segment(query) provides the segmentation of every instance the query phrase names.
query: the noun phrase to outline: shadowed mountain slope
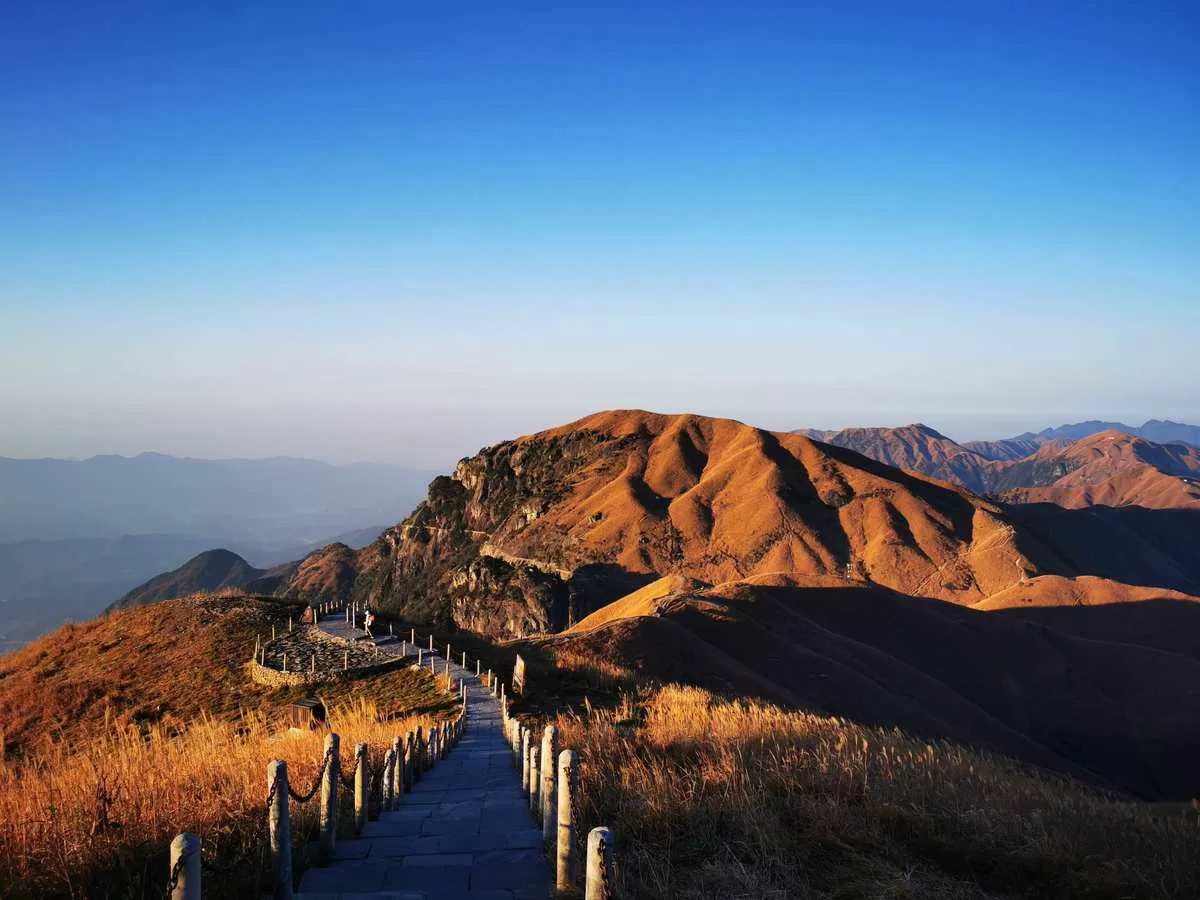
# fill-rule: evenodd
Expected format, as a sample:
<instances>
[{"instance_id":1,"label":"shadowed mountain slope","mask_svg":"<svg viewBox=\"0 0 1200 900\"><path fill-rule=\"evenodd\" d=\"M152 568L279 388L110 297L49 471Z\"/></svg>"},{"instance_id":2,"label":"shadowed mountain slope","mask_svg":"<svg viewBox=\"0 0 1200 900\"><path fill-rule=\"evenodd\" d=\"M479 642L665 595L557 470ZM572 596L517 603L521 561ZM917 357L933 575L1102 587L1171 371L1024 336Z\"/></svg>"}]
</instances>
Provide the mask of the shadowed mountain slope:
<instances>
[{"instance_id":1,"label":"shadowed mountain slope","mask_svg":"<svg viewBox=\"0 0 1200 900\"><path fill-rule=\"evenodd\" d=\"M628 617L584 621L562 634L540 639L547 648L605 660L628 668L637 678L696 683L729 694L757 696L867 723L901 726L912 732L986 747L1032 763L1080 775L1150 797L1190 797L1200 791L1193 760L1200 747L1200 659L1139 646L1071 636L1026 619L964 609L951 604L896 594L878 586L848 585L835 579L790 579L768 576L660 597ZM1200 603L1178 600L1174 606L1195 631L1200 625Z\"/></svg>"}]
</instances>

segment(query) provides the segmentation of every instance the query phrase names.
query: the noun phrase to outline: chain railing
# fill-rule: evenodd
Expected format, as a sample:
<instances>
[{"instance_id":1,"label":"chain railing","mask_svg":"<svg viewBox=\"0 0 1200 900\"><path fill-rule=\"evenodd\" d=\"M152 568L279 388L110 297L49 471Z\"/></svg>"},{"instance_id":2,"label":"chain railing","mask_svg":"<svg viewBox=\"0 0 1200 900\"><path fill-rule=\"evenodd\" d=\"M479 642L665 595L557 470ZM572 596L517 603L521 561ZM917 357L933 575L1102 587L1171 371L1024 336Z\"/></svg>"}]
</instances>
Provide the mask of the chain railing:
<instances>
[{"instance_id":1,"label":"chain railing","mask_svg":"<svg viewBox=\"0 0 1200 900\"><path fill-rule=\"evenodd\" d=\"M529 792L531 809L536 819L541 816L545 848L554 870L556 890L559 894L576 896L581 876L581 862L587 862L582 878L585 900L612 900L615 896L615 864L613 850L614 840L612 830L606 827L595 827L587 832L580 806L580 754L571 748L557 752L557 729L552 725L545 726L539 748L532 731L511 714L505 685L501 684L499 692L502 730L510 746L525 789ZM539 784L531 784L530 777L536 777Z\"/></svg>"},{"instance_id":2,"label":"chain railing","mask_svg":"<svg viewBox=\"0 0 1200 900\"><path fill-rule=\"evenodd\" d=\"M290 814L288 800L306 804L320 791L321 843L327 857L332 857L335 844L339 789L353 791L355 831L361 832L367 822L372 804L382 813L395 805L401 794L412 790L413 781L437 762L462 735L467 714L465 696L455 716L434 727L426 737L421 728L395 737L379 764L372 767L368 746L362 742L355 746L355 762L348 775L342 775L339 755L340 735L327 734L325 751L315 784L307 794L298 794L287 787L286 763L273 760L268 769L268 799L270 836L275 884L273 896L278 900L292 900L292 890Z\"/></svg>"},{"instance_id":3,"label":"chain railing","mask_svg":"<svg viewBox=\"0 0 1200 900\"><path fill-rule=\"evenodd\" d=\"M340 736L334 732L326 735L323 754L310 790L299 792L290 787L286 761L274 760L268 764L266 802L270 854L274 882L273 897L277 900L293 900L291 804L307 804L320 794L320 843L327 858L332 858L336 838L339 791L343 788L354 792L356 830L362 832L373 804L380 814L395 808L404 793L412 792L415 782L449 752L464 734L468 713L468 695L465 682L470 673L467 654L462 652L463 677L457 681L449 676L453 655L452 646L446 645L447 693L456 694L459 704L456 715L425 732L420 726L402 736L397 734L378 765L372 767L368 745L356 744L354 765L348 777L341 775ZM184 832L172 842L166 895L173 900L201 900L201 843L197 836ZM498 685L506 734L517 734L516 721L508 713L504 687L489 668L485 675L481 661L475 660L475 677L495 694ZM529 787L531 807L537 819L545 801L541 786L547 779L538 777ZM315 618L344 609L348 618L355 613L351 605L321 604L314 609ZM593 896L589 887L588 900L608 895ZM576 791L569 791L567 796L574 798ZM415 644L415 630L410 632Z\"/></svg>"}]
</instances>

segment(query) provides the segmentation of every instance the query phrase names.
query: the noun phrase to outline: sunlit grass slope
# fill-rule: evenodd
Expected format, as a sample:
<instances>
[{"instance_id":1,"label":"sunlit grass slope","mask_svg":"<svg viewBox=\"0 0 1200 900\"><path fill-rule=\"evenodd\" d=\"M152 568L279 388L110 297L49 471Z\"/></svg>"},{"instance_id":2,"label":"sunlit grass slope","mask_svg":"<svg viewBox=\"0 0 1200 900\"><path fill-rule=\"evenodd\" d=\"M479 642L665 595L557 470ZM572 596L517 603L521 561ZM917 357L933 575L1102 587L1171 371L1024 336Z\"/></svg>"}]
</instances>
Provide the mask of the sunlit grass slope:
<instances>
[{"instance_id":1,"label":"sunlit grass slope","mask_svg":"<svg viewBox=\"0 0 1200 900\"><path fill-rule=\"evenodd\" d=\"M915 740L898 731L861 727L843 720L785 711L772 706L720 700L697 688L667 687L591 717L559 716L563 745L581 749L585 822L610 824L618 835L620 896L624 898L987 897L1200 897L1200 832L1181 810L1120 802L1069 780L1038 774L1003 759L950 745Z\"/></svg>"}]
</instances>

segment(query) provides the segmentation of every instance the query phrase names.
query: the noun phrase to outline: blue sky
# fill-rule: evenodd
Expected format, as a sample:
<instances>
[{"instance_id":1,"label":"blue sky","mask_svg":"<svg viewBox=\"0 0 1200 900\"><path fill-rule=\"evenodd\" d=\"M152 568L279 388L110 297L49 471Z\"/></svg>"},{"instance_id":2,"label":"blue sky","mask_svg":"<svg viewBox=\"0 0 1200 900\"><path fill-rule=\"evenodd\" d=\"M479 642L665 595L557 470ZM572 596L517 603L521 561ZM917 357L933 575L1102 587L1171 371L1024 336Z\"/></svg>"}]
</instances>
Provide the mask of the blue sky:
<instances>
[{"instance_id":1,"label":"blue sky","mask_svg":"<svg viewBox=\"0 0 1200 900\"><path fill-rule=\"evenodd\" d=\"M926 421L959 438L992 437L1085 417L1200 419L1200 14L1193 3L612 3L578 6L496 2L295 4L7 3L0 38L0 455L83 455L151 449L188 455L290 455L391 460L443 468L483 444L613 406L725 414L775 428Z\"/></svg>"}]
</instances>

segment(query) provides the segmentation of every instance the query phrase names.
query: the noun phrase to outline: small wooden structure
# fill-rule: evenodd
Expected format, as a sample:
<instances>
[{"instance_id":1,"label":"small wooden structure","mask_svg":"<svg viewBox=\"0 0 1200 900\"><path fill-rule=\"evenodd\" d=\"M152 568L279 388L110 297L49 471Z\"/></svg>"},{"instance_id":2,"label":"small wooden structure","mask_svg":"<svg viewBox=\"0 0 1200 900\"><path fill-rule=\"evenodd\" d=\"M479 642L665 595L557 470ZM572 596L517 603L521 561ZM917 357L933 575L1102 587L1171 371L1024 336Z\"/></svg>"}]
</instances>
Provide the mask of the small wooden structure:
<instances>
[{"instance_id":1,"label":"small wooden structure","mask_svg":"<svg viewBox=\"0 0 1200 900\"><path fill-rule=\"evenodd\" d=\"M305 698L292 704L288 712L288 723L289 727L307 730L315 730L326 727L326 710L324 704L316 698Z\"/></svg>"},{"instance_id":2,"label":"small wooden structure","mask_svg":"<svg viewBox=\"0 0 1200 900\"><path fill-rule=\"evenodd\" d=\"M311 625L316 624L317 620L316 610L310 605L303 612L301 620L302 624Z\"/></svg>"}]
</instances>

